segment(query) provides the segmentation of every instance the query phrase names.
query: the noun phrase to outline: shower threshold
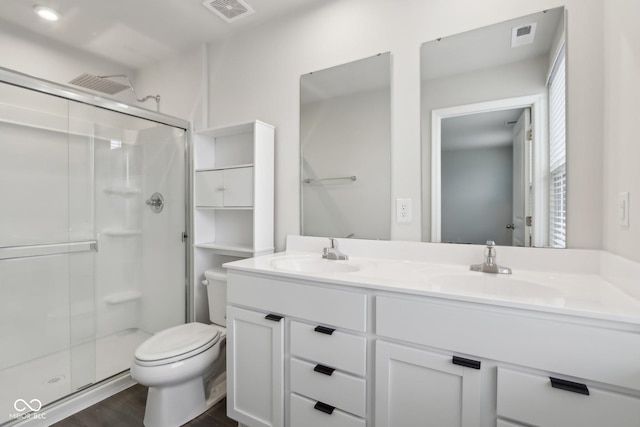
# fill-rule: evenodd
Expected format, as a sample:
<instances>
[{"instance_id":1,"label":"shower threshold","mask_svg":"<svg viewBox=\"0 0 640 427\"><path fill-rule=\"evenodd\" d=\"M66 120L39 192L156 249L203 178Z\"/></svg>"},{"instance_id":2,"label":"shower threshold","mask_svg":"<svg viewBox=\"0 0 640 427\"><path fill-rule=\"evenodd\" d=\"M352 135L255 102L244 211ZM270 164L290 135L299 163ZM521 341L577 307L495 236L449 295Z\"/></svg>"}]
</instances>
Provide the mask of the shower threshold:
<instances>
[{"instance_id":1,"label":"shower threshold","mask_svg":"<svg viewBox=\"0 0 640 427\"><path fill-rule=\"evenodd\" d=\"M94 342L75 347L72 351L68 349L19 364L0 371L0 426L22 420L46 416L47 405L88 388L92 385L129 369L134 352L137 346L152 335L139 329L129 329L106 336L95 341L95 358L84 357L87 363L75 363L72 368L71 362L76 354L94 354ZM83 384L72 384L74 373L80 373L89 380Z\"/></svg>"}]
</instances>

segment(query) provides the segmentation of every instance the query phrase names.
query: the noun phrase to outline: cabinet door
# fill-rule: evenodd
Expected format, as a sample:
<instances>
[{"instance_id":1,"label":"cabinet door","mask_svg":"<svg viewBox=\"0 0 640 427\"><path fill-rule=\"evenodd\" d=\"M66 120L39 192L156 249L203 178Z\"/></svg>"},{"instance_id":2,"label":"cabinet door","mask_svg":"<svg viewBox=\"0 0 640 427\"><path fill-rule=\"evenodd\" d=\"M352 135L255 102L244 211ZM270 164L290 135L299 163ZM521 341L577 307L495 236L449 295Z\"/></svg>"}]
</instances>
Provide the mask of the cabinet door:
<instances>
[{"instance_id":1,"label":"cabinet door","mask_svg":"<svg viewBox=\"0 0 640 427\"><path fill-rule=\"evenodd\" d=\"M195 204L199 207L219 207L223 206L224 182L224 171L220 170L216 170L214 171L200 171L196 172L195 192Z\"/></svg>"},{"instance_id":2,"label":"cabinet door","mask_svg":"<svg viewBox=\"0 0 640 427\"><path fill-rule=\"evenodd\" d=\"M228 379L227 402L227 413L229 417L252 427L281 427L283 423L284 406L283 343L284 319L234 307L227 306L227 373Z\"/></svg>"},{"instance_id":3,"label":"cabinet door","mask_svg":"<svg viewBox=\"0 0 640 427\"><path fill-rule=\"evenodd\" d=\"M225 170L224 181L224 205L230 207L249 206L253 206L253 167L244 167L246 168L227 169Z\"/></svg>"},{"instance_id":4,"label":"cabinet door","mask_svg":"<svg viewBox=\"0 0 640 427\"><path fill-rule=\"evenodd\" d=\"M468 427L480 425L480 370L461 366L452 363L452 357L381 341L376 342L376 368L375 427L389 427L425 425L443 427Z\"/></svg>"}]
</instances>

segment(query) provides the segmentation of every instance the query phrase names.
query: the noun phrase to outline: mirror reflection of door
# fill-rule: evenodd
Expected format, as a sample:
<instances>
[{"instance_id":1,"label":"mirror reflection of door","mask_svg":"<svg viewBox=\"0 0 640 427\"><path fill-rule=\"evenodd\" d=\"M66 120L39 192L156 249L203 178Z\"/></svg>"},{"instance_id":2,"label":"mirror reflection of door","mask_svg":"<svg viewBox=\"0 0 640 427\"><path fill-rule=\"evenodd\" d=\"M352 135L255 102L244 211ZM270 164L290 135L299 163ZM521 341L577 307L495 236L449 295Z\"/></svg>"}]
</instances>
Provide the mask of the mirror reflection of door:
<instances>
[{"instance_id":1,"label":"mirror reflection of door","mask_svg":"<svg viewBox=\"0 0 640 427\"><path fill-rule=\"evenodd\" d=\"M529 214L528 202L530 185L529 150L527 135L530 124L530 108L519 108L477 113L442 119L441 131L442 160L441 165L442 205L441 242L483 244L488 240L493 240L499 245L525 246L529 243L526 219Z\"/></svg>"},{"instance_id":2,"label":"mirror reflection of door","mask_svg":"<svg viewBox=\"0 0 640 427\"><path fill-rule=\"evenodd\" d=\"M482 28L424 43L421 48L421 103L423 138L423 214L423 223L431 224L431 229L423 231L423 241L484 244L489 239L501 245L516 245L540 247L566 247L567 211L565 108L565 17L563 8L556 8ZM517 109L511 118L501 118L502 129L511 139L514 131L520 132L520 144L512 144L509 160L503 146L501 162L495 154L486 165L481 166L482 158L489 157L489 149L459 152L443 144L445 128L463 127L459 131L470 131L470 117L491 117L480 113L498 113ZM530 108L531 131L527 123L517 124L524 108ZM463 163L450 165L453 169L445 170L445 162L459 157ZM478 141L483 128L478 123L474 132ZM462 178L469 175L476 173L474 178L463 183ZM496 182L496 176L500 173L507 182ZM508 130L504 125L508 120L512 124ZM463 206L464 197L471 201ZM500 150L494 146L494 154ZM457 190L460 194L448 194Z\"/></svg>"},{"instance_id":3,"label":"mirror reflection of door","mask_svg":"<svg viewBox=\"0 0 640 427\"><path fill-rule=\"evenodd\" d=\"M512 231L512 246L530 246L531 239L529 238L530 232L526 218L531 217L529 209L530 192L532 184L530 169L530 149L528 136L532 135L531 128L531 117L530 108L524 108L513 128L513 138L512 142L513 160L512 223L507 225L507 229Z\"/></svg>"}]
</instances>

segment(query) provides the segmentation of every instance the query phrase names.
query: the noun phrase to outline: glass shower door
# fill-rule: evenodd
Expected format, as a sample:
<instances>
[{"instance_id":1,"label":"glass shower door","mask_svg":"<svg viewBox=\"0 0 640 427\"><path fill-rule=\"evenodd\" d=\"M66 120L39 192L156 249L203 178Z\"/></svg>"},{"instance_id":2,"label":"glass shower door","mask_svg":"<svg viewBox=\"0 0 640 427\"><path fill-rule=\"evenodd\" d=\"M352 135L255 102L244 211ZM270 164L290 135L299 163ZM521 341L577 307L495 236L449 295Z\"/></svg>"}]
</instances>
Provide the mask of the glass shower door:
<instances>
[{"instance_id":1,"label":"glass shower door","mask_svg":"<svg viewBox=\"0 0 640 427\"><path fill-rule=\"evenodd\" d=\"M0 82L0 344L0 424L38 412L39 408L129 369L135 348L158 330L186 322L186 249L182 237L186 229L186 131L182 129Z\"/></svg>"},{"instance_id":2,"label":"glass shower door","mask_svg":"<svg viewBox=\"0 0 640 427\"><path fill-rule=\"evenodd\" d=\"M159 330L186 322L186 275L185 244L182 240L186 216L185 155L186 134L184 130L141 118L78 103L70 102L70 133L81 135L93 149L95 198L94 205L94 222L98 250L95 254L95 290L94 295L95 317L95 382L129 369L136 346Z\"/></svg>"},{"instance_id":3,"label":"glass shower door","mask_svg":"<svg viewBox=\"0 0 640 427\"><path fill-rule=\"evenodd\" d=\"M0 423L27 415L29 411L68 395L93 377L93 350L80 349L77 338L80 328L93 332L93 304L94 280L93 261L96 245L92 215L93 195L92 146L76 142L69 132L67 100L0 83L0 340L2 346L0 360Z\"/></svg>"}]
</instances>

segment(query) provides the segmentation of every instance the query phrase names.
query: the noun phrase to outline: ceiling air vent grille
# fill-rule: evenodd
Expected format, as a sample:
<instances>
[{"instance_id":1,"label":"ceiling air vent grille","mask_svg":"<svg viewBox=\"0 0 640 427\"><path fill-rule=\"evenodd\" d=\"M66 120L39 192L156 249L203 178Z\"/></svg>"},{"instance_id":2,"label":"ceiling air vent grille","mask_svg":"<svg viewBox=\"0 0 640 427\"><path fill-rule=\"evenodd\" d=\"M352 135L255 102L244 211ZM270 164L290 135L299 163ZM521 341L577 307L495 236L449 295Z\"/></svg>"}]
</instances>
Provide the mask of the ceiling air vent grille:
<instances>
[{"instance_id":1,"label":"ceiling air vent grille","mask_svg":"<svg viewBox=\"0 0 640 427\"><path fill-rule=\"evenodd\" d=\"M533 43L535 38L537 23L531 23L523 26L512 28L512 32L511 45L512 48L529 44Z\"/></svg>"},{"instance_id":2,"label":"ceiling air vent grille","mask_svg":"<svg viewBox=\"0 0 640 427\"><path fill-rule=\"evenodd\" d=\"M254 11L251 7L241 0L205 0L202 4L209 9L226 22L230 23L245 16L251 15Z\"/></svg>"}]
</instances>

